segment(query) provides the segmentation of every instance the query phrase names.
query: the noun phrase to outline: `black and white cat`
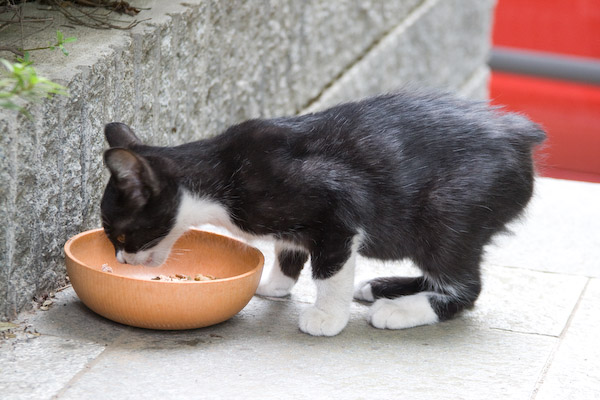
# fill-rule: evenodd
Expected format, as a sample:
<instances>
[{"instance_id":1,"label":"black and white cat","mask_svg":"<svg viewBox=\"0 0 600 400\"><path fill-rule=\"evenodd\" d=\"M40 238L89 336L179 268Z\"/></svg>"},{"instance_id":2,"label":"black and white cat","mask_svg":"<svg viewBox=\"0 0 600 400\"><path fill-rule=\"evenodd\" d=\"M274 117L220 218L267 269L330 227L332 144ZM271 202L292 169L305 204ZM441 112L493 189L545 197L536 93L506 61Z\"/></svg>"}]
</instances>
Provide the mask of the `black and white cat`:
<instances>
[{"instance_id":1,"label":"black and white cat","mask_svg":"<svg viewBox=\"0 0 600 400\"><path fill-rule=\"evenodd\" d=\"M275 240L276 264L256 293L269 296L288 296L309 257L317 290L316 303L301 314L300 330L313 335L336 335L347 325L352 298L374 302L370 312L370 322L377 328L401 329L445 320L473 304L481 291L480 266L483 248L505 224L519 215L532 196L534 173L531 148L545 140L543 129L522 116L493 109L486 104L428 92L401 92L343 104L315 114L243 122L212 138L173 147L144 146L128 126L112 122L104 127L110 149L105 152L105 162L111 173L101 204L103 225L120 262L157 266L167 260L173 243L191 226L207 223L222 226L243 237L267 237ZM423 276L378 278L353 287L357 254L383 260L411 259L422 270Z\"/></svg>"}]
</instances>

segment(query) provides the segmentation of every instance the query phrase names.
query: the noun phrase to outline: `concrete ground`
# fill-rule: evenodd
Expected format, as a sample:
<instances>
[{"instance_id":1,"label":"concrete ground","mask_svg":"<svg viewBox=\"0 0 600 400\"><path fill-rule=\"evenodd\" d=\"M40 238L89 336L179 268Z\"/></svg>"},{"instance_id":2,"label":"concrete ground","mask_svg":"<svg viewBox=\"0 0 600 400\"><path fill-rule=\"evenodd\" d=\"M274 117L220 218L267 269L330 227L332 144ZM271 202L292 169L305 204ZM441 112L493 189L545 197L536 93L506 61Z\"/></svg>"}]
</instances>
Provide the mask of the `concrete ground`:
<instances>
[{"instance_id":1,"label":"concrete ground","mask_svg":"<svg viewBox=\"0 0 600 400\"><path fill-rule=\"evenodd\" d=\"M377 330L366 322L367 304L353 303L350 323L340 335L330 338L306 336L297 329L298 313L313 300L314 287L305 272L290 298L276 299L255 297L235 318L216 326L192 331L155 331L133 328L114 323L87 310L70 287L58 293L48 311L26 312L19 317L16 328L0 324L0 369L0 399L209 399L230 398L253 399L399 399L600 399L600 201L600 185L539 178L536 195L525 219L513 225L515 235L500 238L489 248L484 267L484 290L475 308L450 322L400 331ZM400 272L415 273L408 265L374 263L360 259L357 279ZM266 257L273 259L267 246Z\"/></svg>"}]
</instances>

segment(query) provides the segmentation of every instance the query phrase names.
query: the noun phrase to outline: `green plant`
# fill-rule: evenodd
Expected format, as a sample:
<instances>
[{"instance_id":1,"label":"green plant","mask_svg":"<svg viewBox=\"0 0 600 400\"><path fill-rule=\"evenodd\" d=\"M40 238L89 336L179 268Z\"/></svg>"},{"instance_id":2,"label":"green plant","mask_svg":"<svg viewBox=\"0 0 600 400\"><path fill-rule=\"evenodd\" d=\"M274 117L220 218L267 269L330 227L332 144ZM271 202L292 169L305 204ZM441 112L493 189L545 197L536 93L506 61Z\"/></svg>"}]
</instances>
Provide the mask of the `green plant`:
<instances>
[{"instance_id":1,"label":"green plant","mask_svg":"<svg viewBox=\"0 0 600 400\"><path fill-rule=\"evenodd\" d=\"M56 43L53 44L49 42L48 46L21 50L24 57L17 57L17 62L11 62L4 59L0 59L0 63L4 66L4 70L0 71L0 107L10 109L17 110L29 117L32 117L27 110L22 106L17 102L37 102L45 98L49 98L53 95L59 95L68 96L67 89L63 86L38 75L30 58L30 51L47 50L45 49L54 50L59 49L66 57L70 53L65 49L64 44L75 41L76 37L71 37L65 38L62 32L56 30Z\"/></svg>"},{"instance_id":2,"label":"green plant","mask_svg":"<svg viewBox=\"0 0 600 400\"><path fill-rule=\"evenodd\" d=\"M53 95L61 95L68 96L67 89L63 86L38 75L28 59L28 54L17 62L12 63L4 59L0 59L0 63L5 67L0 73L0 107L17 110L29 117L32 117L25 108L17 103L19 100L27 102L37 102L45 98L49 98Z\"/></svg>"},{"instance_id":3,"label":"green plant","mask_svg":"<svg viewBox=\"0 0 600 400\"><path fill-rule=\"evenodd\" d=\"M66 57L68 56L69 52L65 49L64 44L69 43L76 41L76 37L71 37L65 38L63 33L57 29L56 34L56 43L54 44L48 41L48 46L28 49L23 49L22 51L27 57L27 53L33 51L44 50L48 49L53 50L60 49Z\"/></svg>"}]
</instances>

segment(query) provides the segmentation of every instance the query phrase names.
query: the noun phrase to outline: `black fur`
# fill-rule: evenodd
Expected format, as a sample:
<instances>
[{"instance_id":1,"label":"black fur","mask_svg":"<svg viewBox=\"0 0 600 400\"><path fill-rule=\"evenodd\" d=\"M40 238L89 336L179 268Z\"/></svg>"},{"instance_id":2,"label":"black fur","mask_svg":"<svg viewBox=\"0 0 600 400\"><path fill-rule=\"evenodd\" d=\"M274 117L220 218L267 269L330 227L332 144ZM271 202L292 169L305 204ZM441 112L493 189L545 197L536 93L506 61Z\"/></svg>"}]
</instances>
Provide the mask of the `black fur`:
<instances>
[{"instance_id":1,"label":"black fur","mask_svg":"<svg viewBox=\"0 0 600 400\"><path fill-rule=\"evenodd\" d=\"M304 265L308 260L309 256L307 252L286 249L281 251L278 255L278 259L280 268L285 275L290 277L296 280L299 278L301 271Z\"/></svg>"},{"instance_id":2,"label":"black fur","mask_svg":"<svg viewBox=\"0 0 600 400\"><path fill-rule=\"evenodd\" d=\"M143 145L125 125L107 124L106 135L111 145L121 147L140 160L139 170L149 166L153 173L138 176L137 193L141 200L132 205L125 201L129 196L114 171L102 201L103 219L107 233L115 245L134 251L166 234L172 225L183 189L212 199L225 206L237 227L250 234L267 235L295 243L309 252L314 279L325 279L335 274L350 256L353 238L361 232L363 238L359 251L362 255L384 260L412 259L425 275L421 278L411 279L396 278L375 280L371 283L374 296L391 298L428 290L441 295L431 297L432 306L442 320L473 304L481 289L479 266L484 245L511 220L518 216L532 196L534 172L531 149L546 138L542 129L522 116L491 108L485 104L427 92L389 94L340 105L319 113L266 120L254 119L231 127L216 137L174 147L155 147ZM304 253L287 251L278 256L284 273L296 280L307 257ZM137 238L131 243L120 244L116 239L119 234ZM160 191L156 192L154 179L159 181ZM107 152L107 165L112 156Z\"/></svg>"}]
</instances>

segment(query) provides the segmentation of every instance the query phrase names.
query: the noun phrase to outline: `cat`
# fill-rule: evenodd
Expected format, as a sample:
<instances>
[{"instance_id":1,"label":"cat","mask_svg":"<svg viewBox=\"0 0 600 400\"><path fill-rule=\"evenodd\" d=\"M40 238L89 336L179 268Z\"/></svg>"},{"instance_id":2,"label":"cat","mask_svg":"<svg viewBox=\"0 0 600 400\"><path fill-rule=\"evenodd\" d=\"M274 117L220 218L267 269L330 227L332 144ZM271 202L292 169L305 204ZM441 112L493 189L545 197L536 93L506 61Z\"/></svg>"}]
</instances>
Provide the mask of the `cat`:
<instances>
[{"instance_id":1,"label":"cat","mask_svg":"<svg viewBox=\"0 0 600 400\"><path fill-rule=\"evenodd\" d=\"M145 146L128 126L117 122L105 125L105 135L110 147L103 156L111 175L100 203L104 230L115 248L118 262L158 267L167 259L173 243L191 226L206 223L225 227L234 234L249 238L269 238L275 241L276 262L270 274L260 283L257 294L267 296L288 296L309 257L317 292L315 303L301 313L299 328L308 334L330 336L340 333L348 322L351 302L353 298L373 303L369 313L370 323L377 328L400 329L444 321L473 306L481 290L480 264L484 246L512 220L519 216L532 196L534 177L533 149L546 139L542 128L519 114L505 112L484 102L472 101L433 91L399 91L339 105L318 113L270 119L252 119L230 127L215 137L173 147ZM422 272L420 277L381 277L354 285L354 272L357 254L382 260L411 259Z\"/></svg>"}]
</instances>

